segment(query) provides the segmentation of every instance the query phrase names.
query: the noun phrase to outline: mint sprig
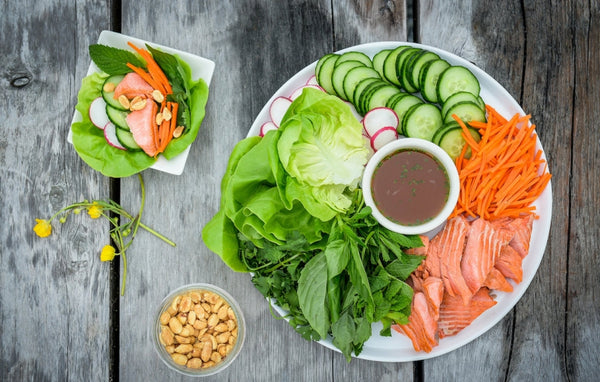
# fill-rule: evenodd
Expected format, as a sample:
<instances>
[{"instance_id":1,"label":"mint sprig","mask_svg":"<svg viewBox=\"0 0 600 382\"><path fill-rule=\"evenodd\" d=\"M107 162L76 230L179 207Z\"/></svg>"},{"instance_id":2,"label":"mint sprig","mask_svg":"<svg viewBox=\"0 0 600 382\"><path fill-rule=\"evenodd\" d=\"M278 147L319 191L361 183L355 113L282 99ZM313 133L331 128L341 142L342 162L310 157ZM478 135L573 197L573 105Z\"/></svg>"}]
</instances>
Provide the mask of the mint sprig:
<instances>
[{"instance_id":1,"label":"mint sprig","mask_svg":"<svg viewBox=\"0 0 600 382\"><path fill-rule=\"evenodd\" d=\"M89 53L92 60L100 70L110 75L125 74L132 71L127 65L128 62L135 66L140 67L145 67L145 64L133 53L129 51L104 45L100 44L94 44L89 46Z\"/></svg>"}]
</instances>

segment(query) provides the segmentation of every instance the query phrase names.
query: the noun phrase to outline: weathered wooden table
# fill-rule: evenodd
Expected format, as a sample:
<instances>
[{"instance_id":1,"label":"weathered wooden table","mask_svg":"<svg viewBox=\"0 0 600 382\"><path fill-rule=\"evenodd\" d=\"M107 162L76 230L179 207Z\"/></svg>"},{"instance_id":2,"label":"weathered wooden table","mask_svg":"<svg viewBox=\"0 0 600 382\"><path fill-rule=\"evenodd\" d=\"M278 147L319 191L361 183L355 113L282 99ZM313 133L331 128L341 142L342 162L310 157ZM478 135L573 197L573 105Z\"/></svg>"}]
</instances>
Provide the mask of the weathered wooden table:
<instances>
[{"instance_id":1,"label":"weathered wooden table","mask_svg":"<svg viewBox=\"0 0 600 382\"><path fill-rule=\"evenodd\" d=\"M223 286L241 302L249 331L243 351L229 370L208 380L254 381L425 380L596 381L600 372L599 246L600 216L600 128L600 3L593 1L459 1L289 1L232 0L173 2L159 1L3 1L0 19L0 280L0 381L185 380L162 364L153 351L148 329L156 306L170 290L189 282L209 282ZM420 42L438 47L467 58L495 78L531 114L553 172L553 207L551 232L541 266L524 297L502 321L478 339L444 356L412 363L381 363L356 359L348 364L341 354L302 339L285 321L272 319L268 305L245 274L234 273L204 246L199 232L216 211L219 198L219 182L234 144L245 136L254 118L273 93L293 74L326 53L361 43L387 40ZM113 198L133 212L139 207L140 190L136 177L112 180L89 168L66 142L77 94L90 61L87 49L105 28L204 56L216 62L205 119L181 177L152 170L143 171L147 200L143 220L178 243L176 249L141 231L129 252L126 296L119 296L120 265L100 262L99 249L109 242L108 223L91 220L83 214L55 227L52 236L42 240L33 233L34 218L46 218L66 204L80 200Z\"/></svg>"}]
</instances>

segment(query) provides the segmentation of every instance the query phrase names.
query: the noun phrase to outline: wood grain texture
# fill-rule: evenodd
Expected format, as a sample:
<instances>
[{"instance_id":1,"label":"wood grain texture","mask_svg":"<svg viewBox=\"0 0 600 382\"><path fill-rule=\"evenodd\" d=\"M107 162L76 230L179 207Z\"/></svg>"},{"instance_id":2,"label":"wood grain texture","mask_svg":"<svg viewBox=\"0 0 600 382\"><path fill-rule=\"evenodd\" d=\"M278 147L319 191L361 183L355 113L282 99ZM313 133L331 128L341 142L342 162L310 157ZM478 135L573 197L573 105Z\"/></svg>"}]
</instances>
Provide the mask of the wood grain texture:
<instances>
[{"instance_id":1,"label":"wood grain texture","mask_svg":"<svg viewBox=\"0 0 600 382\"><path fill-rule=\"evenodd\" d=\"M592 380L597 378L600 373L600 355L597 347L600 342L600 312L598 308L600 281L600 261L597 250L600 246L600 217L598 213L600 202L600 151L599 147L600 135L597 122L600 118L600 110L597 103L600 98L600 50L600 4L596 2L587 2L577 1L571 8L573 12L571 17L577 21L571 28L574 36L572 58L574 74L574 98L572 104L572 135L573 147L572 154L570 210L561 210L561 218L569 219L568 251L567 296L565 338L565 374L572 376L573 380ZM565 92L570 91L571 87L566 84L562 86ZM569 66L558 62L556 66ZM561 78L555 79L561 84Z\"/></svg>"},{"instance_id":2,"label":"wood grain texture","mask_svg":"<svg viewBox=\"0 0 600 382\"><path fill-rule=\"evenodd\" d=\"M108 180L85 165L66 141L80 83L89 65L87 46L96 41L100 26L109 26L109 11L104 5L87 2L85 13L79 8L83 3L51 1L35 2L3 2L3 11L0 17L0 132L0 191L2 223L0 232L0 381L32 380L78 380L109 379L109 266L99 261L99 249L108 242L108 225L103 222L94 222L84 213L72 217L63 225L54 220L54 234L43 239L36 236L32 230L36 218L46 219L66 204L81 200L108 196Z\"/></svg>"},{"instance_id":3,"label":"wood grain texture","mask_svg":"<svg viewBox=\"0 0 600 382\"><path fill-rule=\"evenodd\" d=\"M315 343L306 342L282 320L276 320L270 314L268 304L252 284L249 275L234 273L214 254L203 245L200 230L217 211L220 195L220 181L234 145L246 135L256 115L271 96L289 77L318 58L330 46L323 36L331 28L328 2L291 2L275 7L262 1L236 1L171 3L141 2L123 2L123 33L174 47L212 59L217 64L211 85L206 117L188 158L184 173L179 177L152 171L144 172L147 188L145 219L161 232L174 239L178 245L174 250L147 234L129 252L128 290L121 300L121 344L120 363L120 379L124 381L144 380L177 380L184 379L162 365L154 352L148 333L154 311L162 299L170 290L187 283L206 282L221 286L230 292L240 303L247 323L247 336L241 356L226 371L206 380L312 380L327 381L332 379L330 368L332 352ZM134 208L139 198L137 180L125 179L122 186L123 201ZM156 14L162 15L160 25L153 21Z\"/></svg>"},{"instance_id":4,"label":"wood grain texture","mask_svg":"<svg viewBox=\"0 0 600 382\"><path fill-rule=\"evenodd\" d=\"M520 103L525 55L524 21L519 2L469 1L454 3L442 3L435 1L419 1L418 6L416 42L438 47L458 55L470 61L485 71L498 81ZM450 375L450 380L478 381L483 380L497 381L504 380L510 364L513 333L513 313L510 313L490 330L479 338L465 346L443 356L424 362L424 380L438 380L446 375Z\"/></svg>"},{"instance_id":5,"label":"wood grain texture","mask_svg":"<svg viewBox=\"0 0 600 382\"><path fill-rule=\"evenodd\" d=\"M597 308L600 285L599 235L600 181L600 130L596 126L600 116L600 5L593 1L462 1L458 2L371 0L318 0L277 2L258 0L188 1L172 2L142 0L117 2L92 0L3 2L0 20L0 217L0 381L41 380L110 380L112 355L120 380L188 380L165 367L153 350L149 331L158 305L168 292L186 283L207 282L226 288L242 305L248 330L243 352L227 371L205 380L272 381L410 380L513 381L594 381L600 373L600 312ZM218 210L221 178L234 145L241 140L268 99L291 76L326 53L367 42L412 40L457 53L491 74L533 117L553 175L553 222L542 264L523 298L503 320L476 340L446 355L418 363L381 363L354 359L349 365L341 354L301 338L284 320L272 318L267 302L253 286L249 275L234 273L203 245L201 229ZM109 265L98 261L99 249L110 240L106 221L93 221L84 213L70 218L63 226L56 222L52 236L42 240L31 231L36 218L46 218L66 204L80 200L109 197L110 180L87 166L66 141L79 87L89 65L88 46L96 41L101 30L115 28L126 34L200 55L216 62L206 116L181 177L150 170L143 172L146 188L146 204L142 220L177 243L175 249L142 230L129 251L126 296L119 298L119 322L111 322ZM120 200L133 213L140 207L140 189L136 176L121 180ZM110 331L119 331L119 350L111 354ZM112 25L111 16L121 2L120 24Z\"/></svg>"}]
</instances>

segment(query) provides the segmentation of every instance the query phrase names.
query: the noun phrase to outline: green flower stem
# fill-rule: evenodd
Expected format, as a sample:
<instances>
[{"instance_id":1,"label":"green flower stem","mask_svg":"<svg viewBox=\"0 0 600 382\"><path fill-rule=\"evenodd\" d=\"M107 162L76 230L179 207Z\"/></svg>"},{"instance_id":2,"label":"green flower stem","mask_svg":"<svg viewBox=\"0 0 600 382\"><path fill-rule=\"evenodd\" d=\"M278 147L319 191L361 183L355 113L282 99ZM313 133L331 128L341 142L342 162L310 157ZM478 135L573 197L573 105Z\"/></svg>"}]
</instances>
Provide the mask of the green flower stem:
<instances>
[{"instance_id":1,"label":"green flower stem","mask_svg":"<svg viewBox=\"0 0 600 382\"><path fill-rule=\"evenodd\" d=\"M140 227L154 235L167 243L172 246L175 247L176 245L174 242L158 232L151 228L140 222L139 225Z\"/></svg>"}]
</instances>

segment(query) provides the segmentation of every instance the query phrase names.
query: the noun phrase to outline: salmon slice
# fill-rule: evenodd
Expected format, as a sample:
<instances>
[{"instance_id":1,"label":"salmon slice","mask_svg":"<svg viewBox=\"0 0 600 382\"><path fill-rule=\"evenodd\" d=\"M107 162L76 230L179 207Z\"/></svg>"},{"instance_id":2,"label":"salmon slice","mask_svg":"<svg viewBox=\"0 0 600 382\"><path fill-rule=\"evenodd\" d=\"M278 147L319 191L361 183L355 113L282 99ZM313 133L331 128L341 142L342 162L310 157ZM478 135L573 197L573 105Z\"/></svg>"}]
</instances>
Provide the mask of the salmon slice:
<instances>
[{"instance_id":1,"label":"salmon slice","mask_svg":"<svg viewBox=\"0 0 600 382\"><path fill-rule=\"evenodd\" d=\"M486 310L495 305L496 301L490 296L488 288L481 288L470 300L468 305L464 305L460 296L451 296L446 293L442 302L440 309L440 317L438 323L438 334L440 338L454 335L466 327L482 313Z\"/></svg>"},{"instance_id":2,"label":"salmon slice","mask_svg":"<svg viewBox=\"0 0 600 382\"><path fill-rule=\"evenodd\" d=\"M510 224L511 227L515 232L513 237L509 244L512 247L517 251L522 258L523 258L528 254L534 218L533 215L529 215L520 218L514 219Z\"/></svg>"},{"instance_id":3,"label":"salmon slice","mask_svg":"<svg viewBox=\"0 0 600 382\"><path fill-rule=\"evenodd\" d=\"M484 282L484 286L488 288L505 292L512 292L513 288L512 286L505 277L498 269L494 267L489 273L485 281Z\"/></svg>"},{"instance_id":4,"label":"salmon slice","mask_svg":"<svg viewBox=\"0 0 600 382\"><path fill-rule=\"evenodd\" d=\"M447 222L444 228L432 241L430 247L436 246L439 247L440 268L441 278L443 281L446 293L448 293L452 296L462 296L464 303L467 304L473 294L469 288L463 276L461 269L461 261L469 228L469 224L463 216L457 216Z\"/></svg>"},{"instance_id":5,"label":"salmon slice","mask_svg":"<svg viewBox=\"0 0 600 382\"><path fill-rule=\"evenodd\" d=\"M474 293L482 287L487 276L494 266L498 258L503 247L507 245L513 235L507 230L495 230L490 223L482 219L477 219L471 225L468 235L468 239L462 259L461 264L461 268L463 276L470 290Z\"/></svg>"},{"instance_id":6,"label":"salmon slice","mask_svg":"<svg viewBox=\"0 0 600 382\"><path fill-rule=\"evenodd\" d=\"M508 245L503 248L497 261L495 266L504 277L509 278L513 280L519 284L522 280L523 276L522 263L523 258L521 256L512 246Z\"/></svg>"},{"instance_id":7,"label":"salmon slice","mask_svg":"<svg viewBox=\"0 0 600 382\"><path fill-rule=\"evenodd\" d=\"M155 156L158 150L155 144L155 135L154 130L155 118L158 107L154 101L148 100L144 108L140 110L130 112L127 116L126 120L135 141L148 156Z\"/></svg>"},{"instance_id":8,"label":"salmon slice","mask_svg":"<svg viewBox=\"0 0 600 382\"><path fill-rule=\"evenodd\" d=\"M425 296L429 306L430 312L434 320L437 321L439 318L439 310L443 299L444 293L444 285L442 280L438 278L434 277L428 277L427 279L423 280L422 285L423 292Z\"/></svg>"},{"instance_id":9,"label":"salmon slice","mask_svg":"<svg viewBox=\"0 0 600 382\"><path fill-rule=\"evenodd\" d=\"M429 352L438 344L437 335L437 322L431 316L426 298L423 293L419 292L414 294L411 310L411 314L409 317L409 323L402 325L392 325L393 329L404 334L410 338L415 350Z\"/></svg>"},{"instance_id":10,"label":"salmon slice","mask_svg":"<svg viewBox=\"0 0 600 382\"><path fill-rule=\"evenodd\" d=\"M126 74L122 81L116 86L114 93L114 97L115 99L124 94L127 98L132 98L136 96L146 96L152 93L154 89L138 74L134 72L129 72L131 73Z\"/></svg>"}]
</instances>

